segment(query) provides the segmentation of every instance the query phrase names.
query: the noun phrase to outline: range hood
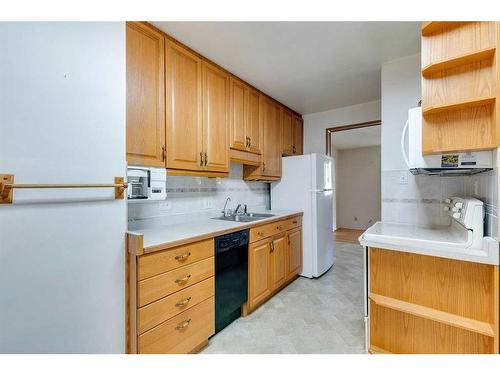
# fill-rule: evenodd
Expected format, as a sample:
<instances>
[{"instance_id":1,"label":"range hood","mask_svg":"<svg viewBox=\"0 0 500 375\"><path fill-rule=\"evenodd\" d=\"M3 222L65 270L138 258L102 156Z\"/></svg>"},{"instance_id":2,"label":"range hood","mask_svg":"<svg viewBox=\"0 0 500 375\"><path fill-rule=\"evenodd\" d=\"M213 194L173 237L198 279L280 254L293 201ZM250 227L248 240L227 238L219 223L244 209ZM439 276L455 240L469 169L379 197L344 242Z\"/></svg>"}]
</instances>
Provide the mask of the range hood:
<instances>
[{"instance_id":1,"label":"range hood","mask_svg":"<svg viewBox=\"0 0 500 375\"><path fill-rule=\"evenodd\" d=\"M403 130L401 138L401 148L404 159L411 173L415 175L422 174L426 175L449 176L457 176L472 175L488 171L493 169L493 155L492 151L487 151L460 153L453 153L430 155L422 156L422 116L421 107L409 109L408 119Z\"/></svg>"}]
</instances>

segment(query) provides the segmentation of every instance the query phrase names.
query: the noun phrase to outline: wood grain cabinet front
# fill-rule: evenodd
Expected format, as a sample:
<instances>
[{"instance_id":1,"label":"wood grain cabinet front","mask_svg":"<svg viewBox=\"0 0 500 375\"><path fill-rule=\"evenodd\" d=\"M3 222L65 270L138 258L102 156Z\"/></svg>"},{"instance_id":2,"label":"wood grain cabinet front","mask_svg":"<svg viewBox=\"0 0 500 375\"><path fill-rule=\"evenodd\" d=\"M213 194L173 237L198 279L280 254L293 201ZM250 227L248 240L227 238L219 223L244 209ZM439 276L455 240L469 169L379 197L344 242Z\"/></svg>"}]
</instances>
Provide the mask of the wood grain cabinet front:
<instances>
[{"instance_id":1,"label":"wood grain cabinet front","mask_svg":"<svg viewBox=\"0 0 500 375\"><path fill-rule=\"evenodd\" d=\"M296 275L300 273L302 269L302 232L301 228L296 228L289 231L287 235L288 237L288 245L286 259L286 279L288 280L293 279Z\"/></svg>"},{"instance_id":2,"label":"wood grain cabinet front","mask_svg":"<svg viewBox=\"0 0 500 375\"><path fill-rule=\"evenodd\" d=\"M272 294L271 279L271 262L270 255L271 248L269 239L268 239L250 244L249 248L248 283L248 303L251 309L257 306L268 298Z\"/></svg>"},{"instance_id":3,"label":"wood grain cabinet front","mask_svg":"<svg viewBox=\"0 0 500 375\"><path fill-rule=\"evenodd\" d=\"M214 297L210 298L161 324L143 334L138 337L138 352L141 354L179 354L190 353L196 351L209 340L207 338L214 334L215 330L215 320Z\"/></svg>"},{"instance_id":4,"label":"wood grain cabinet front","mask_svg":"<svg viewBox=\"0 0 500 375\"><path fill-rule=\"evenodd\" d=\"M288 239L286 233L283 233L271 240L270 245L271 251L270 249L271 277L271 289L274 291L279 289L285 283L287 274L286 275L287 265L286 267L287 259L287 243Z\"/></svg>"},{"instance_id":5,"label":"wood grain cabinet front","mask_svg":"<svg viewBox=\"0 0 500 375\"><path fill-rule=\"evenodd\" d=\"M159 167L165 166L165 113L164 92L165 88L164 73L164 51L165 43L164 36L158 31L144 23L138 22L127 22L126 27L126 146L127 160L130 165L139 165Z\"/></svg>"}]
</instances>

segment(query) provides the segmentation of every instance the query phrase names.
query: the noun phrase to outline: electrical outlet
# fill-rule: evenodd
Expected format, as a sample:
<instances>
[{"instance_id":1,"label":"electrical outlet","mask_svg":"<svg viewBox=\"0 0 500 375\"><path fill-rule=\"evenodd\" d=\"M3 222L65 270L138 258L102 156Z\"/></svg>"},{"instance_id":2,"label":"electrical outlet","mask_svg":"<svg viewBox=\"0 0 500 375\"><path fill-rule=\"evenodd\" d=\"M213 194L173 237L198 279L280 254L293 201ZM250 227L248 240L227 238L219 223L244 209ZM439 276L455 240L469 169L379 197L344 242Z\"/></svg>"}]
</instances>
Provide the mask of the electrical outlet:
<instances>
[{"instance_id":1,"label":"electrical outlet","mask_svg":"<svg viewBox=\"0 0 500 375\"><path fill-rule=\"evenodd\" d=\"M210 209L214 207L213 202L213 201L214 200L210 199L207 198L203 200L203 208L206 209Z\"/></svg>"},{"instance_id":2,"label":"electrical outlet","mask_svg":"<svg viewBox=\"0 0 500 375\"><path fill-rule=\"evenodd\" d=\"M159 203L159 208L161 211L165 211L173 209L172 208L172 202L166 200Z\"/></svg>"},{"instance_id":3,"label":"electrical outlet","mask_svg":"<svg viewBox=\"0 0 500 375\"><path fill-rule=\"evenodd\" d=\"M404 171L400 173L399 180L399 184L403 185L408 184L408 172L406 171Z\"/></svg>"}]
</instances>

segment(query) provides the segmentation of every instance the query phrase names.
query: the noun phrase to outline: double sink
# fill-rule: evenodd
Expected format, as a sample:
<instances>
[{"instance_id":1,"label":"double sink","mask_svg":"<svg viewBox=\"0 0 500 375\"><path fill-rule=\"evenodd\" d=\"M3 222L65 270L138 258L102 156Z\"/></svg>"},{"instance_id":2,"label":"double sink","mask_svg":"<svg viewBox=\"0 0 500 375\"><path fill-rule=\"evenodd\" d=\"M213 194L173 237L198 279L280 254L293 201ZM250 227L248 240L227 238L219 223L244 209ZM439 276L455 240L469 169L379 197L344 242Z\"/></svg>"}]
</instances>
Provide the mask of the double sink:
<instances>
[{"instance_id":1,"label":"double sink","mask_svg":"<svg viewBox=\"0 0 500 375\"><path fill-rule=\"evenodd\" d=\"M276 216L272 214L256 213L247 213L245 214L232 214L228 216L222 216L214 218L213 219L226 221L241 222L251 222L271 217Z\"/></svg>"}]
</instances>

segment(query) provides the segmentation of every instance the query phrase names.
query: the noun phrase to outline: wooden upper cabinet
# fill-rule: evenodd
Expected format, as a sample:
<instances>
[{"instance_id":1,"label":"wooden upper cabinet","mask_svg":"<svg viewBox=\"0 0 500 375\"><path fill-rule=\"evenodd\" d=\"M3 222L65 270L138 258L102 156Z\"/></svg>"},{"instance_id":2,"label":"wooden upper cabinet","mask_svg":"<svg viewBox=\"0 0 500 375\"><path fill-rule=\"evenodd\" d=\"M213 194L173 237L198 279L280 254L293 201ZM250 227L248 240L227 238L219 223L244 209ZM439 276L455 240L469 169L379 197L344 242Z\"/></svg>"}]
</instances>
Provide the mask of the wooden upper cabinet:
<instances>
[{"instance_id":1,"label":"wooden upper cabinet","mask_svg":"<svg viewBox=\"0 0 500 375\"><path fill-rule=\"evenodd\" d=\"M268 177L281 177L281 126L280 105L273 100L265 96L261 95L262 120L263 132L263 150L262 175Z\"/></svg>"},{"instance_id":2,"label":"wooden upper cabinet","mask_svg":"<svg viewBox=\"0 0 500 375\"><path fill-rule=\"evenodd\" d=\"M249 139L249 144L248 151L253 152L251 153L261 154L262 150L262 132L260 114L260 96L259 92L249 87L248 94L248 107L247 124L246 133Z\"/></svg>"},{"instance_id":3,"label":"wooden upper cabinet","mask_svg":"<svg viewBox=\"0 0 500 375\"><path fill-rule=\"evenodd\" d=\"M202 62L203 92L203 130L204 152L205 160L204 165L207 170L217 172L229 172L229 74L217 67L205 61Z\"/></svg>"},{"instance_id":4,"label":"wooden upper cabinet","mask_svg":"<svg viewBox=\"0 0 500 375\"><path fill-rule=\"evenodd\" d=\"M230 147L239 150L246 151L248 146L247 123L248 119L247 115L248 111L248 87L241 81L231 76L230 81Z\"/></svg>"},{"instance_id":5,"label":"wooden upper cabinet","mask_svg":"<svg viewBox=\"0 0 500 375\"><path fill-rule=\"evenodd\" d=\"M167 168L185 170L199 170L201 163L201 155L203 144L202 111L201 68L201 59L186 49L168 40L166 46L166 105L167 119L166 123L167 135Z\"/></svg>"},{"instance_id":6,"label":"wooden upper cabinet","mask_svg":"<svg viewBox=\"0 0 500 375\"><path fill-rule=\"evenodd\" d=\"M130 165L155 166L160 167L165 166L165 131L164 82L164 56L165 40L162 34L145 24L136 22L127 22L126 27L126 142L127 160Z\"/></svg>"},{"instance_id":7,"label":"wooden upper cabinet","mask_svg":"<svg viewBox=\"0 0 500 375\"><path fill-rule=\"evenodd\" d=\"M249 249L249 273L248 277L249 285L249 289L248 302L251 308L257 305L271 295L271 281L270 276L271 274L270 239L264 240L250 244Z\"/></svg>"},{"instance_id":8,"label":"wooden upper cabinet","mask_svg":"<svg viewBox=\"0 0 500 375\"><path fill-rule=\"evenodd\" d=\"M281 236L272 240L270 245L271 249L271 288L273 291L279 288L285 283L287 274L286 273L286 262L287 240L286 234L283 233Z\"/></svg>"},{"instance_id":9,"label":"wooden upper cabinet","mask_svg":"<svg viewBox=\"0 0 500 375\"><path fill-rule=\"evenodd\" d=\"M292 123L292 113L285 108L281 108L281 117L282 139L282 155L285 156L294 155L294 130L295 122Z\"/></svg>"},{"instance_id":10,"label":"wooden upper cabinet","mask_svg":"<svg viewBox=\"0 0 500 375\"><path fill-rule=\"evenodd\" d=\"M293 135L293 144L292 149L293 155L302 155L303 153L303 120L301 117L294 115L292 119Z\"/></svg>"}]
</instances>

